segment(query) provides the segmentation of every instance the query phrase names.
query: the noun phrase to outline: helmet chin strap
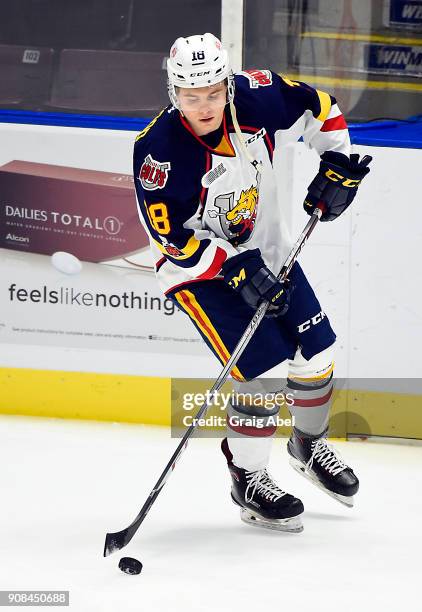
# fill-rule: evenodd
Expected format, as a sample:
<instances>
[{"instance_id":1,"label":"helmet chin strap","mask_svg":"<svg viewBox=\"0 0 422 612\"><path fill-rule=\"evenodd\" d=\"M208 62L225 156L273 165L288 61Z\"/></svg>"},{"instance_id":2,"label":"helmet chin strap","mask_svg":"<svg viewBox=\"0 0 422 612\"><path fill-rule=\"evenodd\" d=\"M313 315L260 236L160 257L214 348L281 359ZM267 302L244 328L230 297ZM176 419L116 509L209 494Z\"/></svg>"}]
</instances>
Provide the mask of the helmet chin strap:
<instances>
[{"instance_id":1,"label":"helmet chin strap","mask_svg":"<svg viewBox=\"0 0 422 612\"><path fill-rule=\"evenodd\" d=\"M251 154L247 148L241 131L239 125L237 118L236 109L232 100L229 104L233 124L235 131L240 147L242 151L245 155L248 160L255 169L257 173L258 186L260 182L260 177L263 168L262 163L257 161Z\"/></svg>"}]
</instances>

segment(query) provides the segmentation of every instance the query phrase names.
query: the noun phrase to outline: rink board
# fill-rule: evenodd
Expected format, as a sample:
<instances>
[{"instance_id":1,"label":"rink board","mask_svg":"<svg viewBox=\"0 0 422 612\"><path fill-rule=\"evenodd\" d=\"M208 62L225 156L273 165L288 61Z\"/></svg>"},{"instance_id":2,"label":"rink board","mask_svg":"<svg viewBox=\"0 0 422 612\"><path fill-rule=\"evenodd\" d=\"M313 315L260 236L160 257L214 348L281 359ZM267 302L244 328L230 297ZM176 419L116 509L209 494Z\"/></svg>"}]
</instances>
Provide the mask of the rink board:
<instances>
[{"instance_id":1,"label":"rink board","mask_svg":"<svg viewBox=\"0 0 422 612\"><path fill-rule=\"evenodd\" d=\"M83 372L50 371L16 368L0 368L0 413L6 414L135 423L166 426L171 425L171 378L165 378L102 374ZM422 439L422 427L421 396L414 394L348 389L336 391L330 419L336 419L334 431L341 432L335 437L344 437L343 432L348 435L377 436ZM277 435L288 435L290 428L280 427ZM284 418L288 416L287 411L283 408L280 413Z\"/></svg>"}]
</instances>

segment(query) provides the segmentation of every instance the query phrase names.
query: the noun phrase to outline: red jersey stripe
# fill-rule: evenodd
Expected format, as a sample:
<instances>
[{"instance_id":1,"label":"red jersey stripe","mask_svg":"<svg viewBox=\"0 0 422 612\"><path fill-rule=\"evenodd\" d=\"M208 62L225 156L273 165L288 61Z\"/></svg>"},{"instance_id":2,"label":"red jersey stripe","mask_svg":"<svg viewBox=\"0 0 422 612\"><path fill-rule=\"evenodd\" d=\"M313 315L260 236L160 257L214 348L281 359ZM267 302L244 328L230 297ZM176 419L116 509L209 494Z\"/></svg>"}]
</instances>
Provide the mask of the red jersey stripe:
<instances>
[{"instance_id":1,"label":"red jersey stripe","mask_svg":"<svg viewBox=\"0 0 422 612\"><path fill-rule=\"evenodd\" d=\"M215 255L212 263L206 271L196 277L199 279L210 279L215 277L215 276L220 270L224 261L226 260L227 256L226 252L221 248L217 247Z\"/></svg>"},{"instance_id":2,"label":"red jersey stripe","mask_svg":"<svg viewBox=\"0 0 422 612\"><path fill-rule=\"evenodd\" d=\"M341 114L336 117L326 120L323 125L320 131L323 132L328 132L336 130L347 129L347 125L343 115Z\"/></svg>"}]
</instances>

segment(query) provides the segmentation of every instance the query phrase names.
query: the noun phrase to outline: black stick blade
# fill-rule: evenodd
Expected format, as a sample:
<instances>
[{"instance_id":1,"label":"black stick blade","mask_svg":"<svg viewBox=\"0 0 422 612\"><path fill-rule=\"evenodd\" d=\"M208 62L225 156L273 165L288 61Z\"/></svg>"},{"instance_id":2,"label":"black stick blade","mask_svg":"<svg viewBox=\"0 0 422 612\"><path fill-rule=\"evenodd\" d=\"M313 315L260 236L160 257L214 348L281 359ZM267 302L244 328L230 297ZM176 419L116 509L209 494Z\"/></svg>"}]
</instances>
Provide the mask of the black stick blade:
<instances>
[{"instance_id":1,"label":"black stick blade","mask_svg":"<svg viewBox=\"0 0 422 612\"><path fill-rule=\"evenodd\" d=\"M130 542L145 518L147 514L154 502L166 480L165 476L170 469L170 463L169 463L160 479L157 483L155 487L151 492L137 516L129 526L120 532L106 534L104 550L104 556L106 557L116 551L121 549Z\"/></svg>"},{"instance_id":2,"label":"black stick blade","mask_svg":"<svg viewBox=\"0 0 422 612\"><path fill-rule=\"evenodd\" d=\"M113 533L107 533L106 536L104 550L104 558L110 555L116 551L121 549L127 545L133 537L134 533L129 527L119 532Z\"/></svg>"}]
</instances>

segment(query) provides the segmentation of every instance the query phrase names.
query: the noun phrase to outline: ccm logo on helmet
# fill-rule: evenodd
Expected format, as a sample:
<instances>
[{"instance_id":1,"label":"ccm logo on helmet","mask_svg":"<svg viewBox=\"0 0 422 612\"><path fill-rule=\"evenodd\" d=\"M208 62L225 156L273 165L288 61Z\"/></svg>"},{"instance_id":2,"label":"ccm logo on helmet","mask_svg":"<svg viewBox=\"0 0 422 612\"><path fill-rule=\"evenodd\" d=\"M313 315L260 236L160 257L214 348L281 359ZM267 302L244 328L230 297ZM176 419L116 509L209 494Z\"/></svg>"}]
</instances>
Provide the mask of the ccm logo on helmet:
<instances>
[{"instance_id":1,"label":"ccm logo on helmet","mask_svg":"<svg viewBox=\"0 0 422 612\"><path fill-rule=\"evenodd\" d=\"M312 319L307 320L301 324L297 328L299 333L303 333L304 332L311 328L311 326L317 325L319 323L324 319L326 315L323 311L320 311L320 312L311 318Z\"/></svg>"},{"instance_id":2,"label":"ccm logo on helmet","mask_svg":"<svg viewBox=\"0 0 422 612\"><path fill-rule=\"evenodd\" d=\"M190 77L198 77L202 76L209 75L211 71L204 71L200 72L190 73Z\"/></svg>"}]
</instances>

